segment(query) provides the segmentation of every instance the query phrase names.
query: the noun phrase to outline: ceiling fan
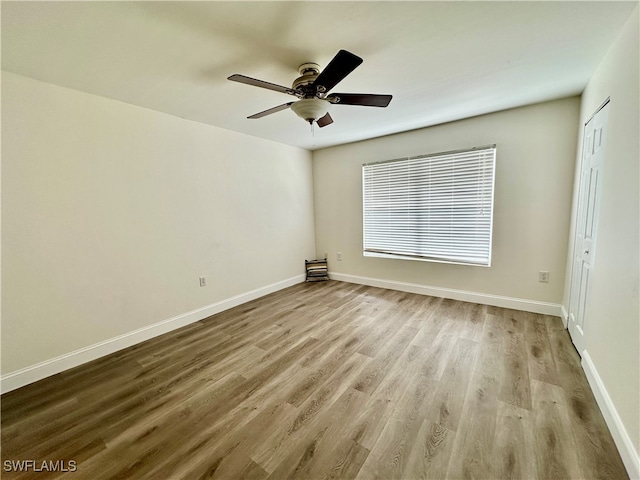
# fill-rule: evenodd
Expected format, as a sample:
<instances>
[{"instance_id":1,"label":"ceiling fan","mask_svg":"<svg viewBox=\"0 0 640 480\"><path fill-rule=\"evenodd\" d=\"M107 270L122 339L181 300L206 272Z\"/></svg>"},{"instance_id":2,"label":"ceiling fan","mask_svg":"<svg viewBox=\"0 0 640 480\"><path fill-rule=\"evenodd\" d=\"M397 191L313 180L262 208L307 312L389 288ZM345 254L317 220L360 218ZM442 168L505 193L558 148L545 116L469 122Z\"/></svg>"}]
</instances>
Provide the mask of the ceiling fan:
<instances>
[{"instance_id":1,"label":"ceiling fan","mask_svg":"<svg viewBox=\"0 0 640 480\"><path fill-rule=\"evenodd\" d=\"M303 63L298 69L300 77L294 80L291 88L275 84L238 74L231 75L228 80L276 91L297 97L299 100L283 104L247 117L251 119L257 119L290 108L300 117L312 125L314 121L321 128L334 122L329 113L330 106L334 104L385 107L391 102L392 95L349 93L328 93L333 88L363 62L362 58L345 50L340 50L322 72L319 65L315 63Z\"/></svg>"}]
</instances>

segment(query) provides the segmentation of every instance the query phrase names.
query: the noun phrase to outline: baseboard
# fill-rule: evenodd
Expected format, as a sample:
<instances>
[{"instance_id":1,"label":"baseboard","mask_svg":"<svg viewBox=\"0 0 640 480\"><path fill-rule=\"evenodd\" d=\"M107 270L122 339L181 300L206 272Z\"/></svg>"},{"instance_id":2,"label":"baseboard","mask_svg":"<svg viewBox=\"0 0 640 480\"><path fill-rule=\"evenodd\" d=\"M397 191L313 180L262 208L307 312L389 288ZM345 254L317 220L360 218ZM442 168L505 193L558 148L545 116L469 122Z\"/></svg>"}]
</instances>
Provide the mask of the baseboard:
<instances>
[{"instance_id":1,"label":"baseboard","mask_svg":"<svg viewBox=\"0 0 640 480\"><path fill-rule=\"evenodd\" d=\"M250 291L159 322L80 349L16 371L0 377L0 393L5 393L88 362L132 346L158 336L172 331L234 307L304 281L306 276L303 274Z\"/></svg>"},{"instance_id":2,"label":"baseboard","mask_svg":"<svg viewBox=\"0 0 640 480\"><path fill-rule=\"evenodd\" d=\"M561 316L561 306L557 304L494 295L482 293L436 287L417 284L394 281L330 272L329 275L331 279L352 283L360 284L408 292L470 302L543 314L557 316Z\"/></svg>"},{"instance_id":3,"label":"baseboard","mask_svg":"<svg viewBox=\"0 0 640 480\"><path fill-rule=\"evenodd\" d=\"M633 443L623 424L599 374L586 349L582 355L582 365L591 388L623 461L629 476L631 480L640 480L640 456L634 447Z\"/></svg>"}]
</instances>

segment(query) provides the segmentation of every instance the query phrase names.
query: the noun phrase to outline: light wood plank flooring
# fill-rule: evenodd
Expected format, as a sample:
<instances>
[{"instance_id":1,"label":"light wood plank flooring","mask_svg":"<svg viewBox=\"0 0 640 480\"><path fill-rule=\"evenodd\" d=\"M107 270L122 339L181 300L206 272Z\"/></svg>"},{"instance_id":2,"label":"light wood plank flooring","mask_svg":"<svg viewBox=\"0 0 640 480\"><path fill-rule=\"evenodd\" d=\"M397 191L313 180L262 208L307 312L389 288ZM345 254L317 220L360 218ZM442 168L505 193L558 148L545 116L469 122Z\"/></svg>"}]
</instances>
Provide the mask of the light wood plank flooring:
<instances>
[{"instance_id":1,"label":"light wood plank flooring","mask_svg":"<svg viewBox=\"0 0 640 480\"><path fill-rule=\"evenodd\" d=\"M51 460L75 460L76 473L3 473L3 478L134 479L376 479L626 479L626 472L580 366L579 359L559 318L332 281L291 287L136 346L2 396L2 460Z\"/></svg>"}]
</instances>

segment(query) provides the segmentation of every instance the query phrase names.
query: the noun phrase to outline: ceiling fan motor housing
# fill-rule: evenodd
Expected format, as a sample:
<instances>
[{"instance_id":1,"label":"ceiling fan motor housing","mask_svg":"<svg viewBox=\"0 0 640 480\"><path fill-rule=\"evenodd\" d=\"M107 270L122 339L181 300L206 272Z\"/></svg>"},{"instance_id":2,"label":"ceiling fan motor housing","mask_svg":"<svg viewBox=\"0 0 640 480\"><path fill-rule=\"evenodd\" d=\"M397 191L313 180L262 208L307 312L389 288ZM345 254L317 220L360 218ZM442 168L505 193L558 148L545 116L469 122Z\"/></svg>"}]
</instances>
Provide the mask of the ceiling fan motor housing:
<instances>
[{"instance_id":1,"label":"ceiling fan motor housing","mask_svg":"<svg viewBox=\"0 0 640 480\"><path fill-rule=\"evenodd\" d=\"M292 88L294 90L302 90L307 95L312 95L315 93L305 88L313 84L320 72L320 66L315 63L305 63L300 65L298 69L300 76L293 81Z\"/></svg>"}]
</instances>

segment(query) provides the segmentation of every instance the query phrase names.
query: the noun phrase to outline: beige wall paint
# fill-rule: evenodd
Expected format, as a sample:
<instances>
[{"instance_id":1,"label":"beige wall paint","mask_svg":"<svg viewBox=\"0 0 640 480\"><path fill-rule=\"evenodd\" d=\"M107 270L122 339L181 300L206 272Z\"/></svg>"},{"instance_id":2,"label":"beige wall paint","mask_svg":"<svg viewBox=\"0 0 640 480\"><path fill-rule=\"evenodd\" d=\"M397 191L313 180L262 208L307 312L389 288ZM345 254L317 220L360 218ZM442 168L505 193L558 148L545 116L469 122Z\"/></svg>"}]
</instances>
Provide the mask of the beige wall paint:
<instances>
[{"instance_id":1,"label":"beige wall paint","mask_svg":"<svg viewBox=\"0 0 640 480\"><path fill-rule=\"evenodd\" d=\"M367 141L335 147L314 152L314 183L317 255L328 253L330 271L345 274L545 302L560 304L563 292L578 121L579 97L572 97ZM369 257L362 256L362 206L361 167L363 163L484 145L497 143L497 155L492 267L488 268ZM537 282L540 270L550 271L550 282L546 284ZM336 261L336 252L341 252L343 261Z\"/></svg>"},{"instance_id":2,"label":"beige wall paint","mask_svg":"<svg viewBox=\"0 0 640 480\"><path fill-rule=\"evenodd\" d=\"M3 72L2 87L2 369L3 375L222 300L304 273L304 259L314 255L314 238L311 155L308 151L259 139ZM199 288L198 276L206 275L208 286Z\"/></svg>"},{"instance_id":3,"label":"beige wall paint","mask_svg":"<svg viewBox=\"0 0 640 480\"><path fill-rule=\"evenodd\" d=\"M640 313L639 300L640 278L640 155L639 12L637 8L589 82L582 96L580 123L582 127L602 103L610 96L607 141L603 173L595 261L591 275L591 286L585 315L585 348L593 362L636 450L640 455ZM569 279L568 274L563 303L567 309L569 302ZM572 252L568 257L567 273L571 267ZM581 144L576 157L581 159ZM580 169L576 165L576 179Z\"/></svg>"}]
</instances>

